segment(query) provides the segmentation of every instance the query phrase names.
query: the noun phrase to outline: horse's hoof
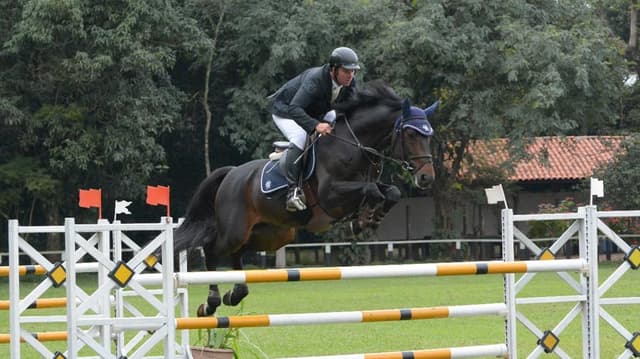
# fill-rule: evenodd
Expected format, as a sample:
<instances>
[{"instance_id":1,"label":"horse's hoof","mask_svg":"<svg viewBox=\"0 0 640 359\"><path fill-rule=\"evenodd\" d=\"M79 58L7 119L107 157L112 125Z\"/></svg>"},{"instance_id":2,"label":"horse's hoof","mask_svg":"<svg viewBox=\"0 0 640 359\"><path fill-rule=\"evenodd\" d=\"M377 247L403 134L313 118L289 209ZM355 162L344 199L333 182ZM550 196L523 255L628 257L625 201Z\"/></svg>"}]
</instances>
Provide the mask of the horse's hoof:
<instances>
[{"instance_id":1,"label":"horse's hoof","mask_svg":"<svg viewBox=\"0 0 640 359\"><path fill-rule=\"evenodd\" d=\"M210 312L209 314L210 308L207 304L201 304L198 308L196 313L197 317L205 317L210 316L214 314L215 310Z\"/></svg>"},{"instance_id":2,"label":"horse's hoof","mask_svg":"<svg viewBox=\"0 0 640 359\"><path fill-rule=\"evenodd\" d=\"M225 293L223 297L223 302L225 305L234 306L238 305L242 300L242 299L248 295L249 291L247 285L237 285L231 290Z\"/></svg>"},{"instance_id":3,"label":"horse's hoof","mask_svg":"<svg viewBox=\"0 0 640 359\"><path fill-rule=\"evenodd\" d=\"M231 299L232 291L227 291L223 296L223 302L224 304L229 306L232 305L236 305L231 303Z\"/></svg>"},{"instance_id":4,"label":"horse's hoof","mask_svg":"<svg viewBox=\"0 0 640 359\"><path fill-rule=\"evenodd\" d=\"M202 317L206 316L206 304L201 304L198 308L196 313L197 317Z\"/></svg>"}]
</instances>

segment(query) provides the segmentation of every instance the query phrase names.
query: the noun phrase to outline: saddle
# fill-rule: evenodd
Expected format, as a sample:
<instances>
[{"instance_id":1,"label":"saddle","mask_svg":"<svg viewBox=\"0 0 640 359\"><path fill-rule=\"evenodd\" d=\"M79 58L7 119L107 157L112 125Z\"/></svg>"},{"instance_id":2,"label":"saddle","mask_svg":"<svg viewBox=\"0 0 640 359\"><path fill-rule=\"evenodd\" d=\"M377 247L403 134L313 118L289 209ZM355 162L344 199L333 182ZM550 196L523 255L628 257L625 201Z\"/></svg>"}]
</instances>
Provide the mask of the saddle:
<instances>
[{"instance_id":1,"label":"saddle","mask_svg":"<svg viewBox=\"0 0 640 359\"><path fill-rule=\"evenodd\" d=\"M274 151L269 156L269 160L262 169L260 181L262 193L269 194L288 187L288 183L284 174L285 172L285 156L287 149L289 146L289 142L285 141L277 141L273 143ZM307 155L306 161L304 162L302 172L303 180L308 180L313 174L315 170L316 160L315 145L313 145Z\"/></svg>"}]
</instances>

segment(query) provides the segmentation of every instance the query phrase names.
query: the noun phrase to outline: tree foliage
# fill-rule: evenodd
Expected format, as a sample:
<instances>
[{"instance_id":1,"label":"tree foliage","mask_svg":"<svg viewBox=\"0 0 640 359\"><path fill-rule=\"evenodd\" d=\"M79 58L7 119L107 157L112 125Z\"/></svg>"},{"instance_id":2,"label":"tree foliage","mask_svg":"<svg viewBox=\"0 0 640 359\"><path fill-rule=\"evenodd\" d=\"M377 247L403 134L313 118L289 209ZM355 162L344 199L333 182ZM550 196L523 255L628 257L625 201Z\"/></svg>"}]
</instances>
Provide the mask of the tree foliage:
<instances>
[{"instance_id":1,"label":"tree foliage","mask_svg":"<svg viewBox=\"0 0 640 359\"><path fill-rule=\"evenodd\" d=\"M34 202L49 203L41 211L58 211L60 215L76 215L77 188L102 187L107 201L115 196L141 199L145 184L160 179L178 189L179 210L203 176L205 111L202 107L206 73L210 70L206 103L210 105L213 128L209 138L213 166L234 164L266 154L271 141L280 137L265 109L267 96L300 71L326 62L330 50L338 46L350 46L360 54L363 67L357 81L383 78L400 94L423 106L439 98L442 102L439 113L432 119L436 132L434 148L438 179L432 191L443 215L464 183L457 178L468 144L478 139L510 136L517 147L533 135L613 134L635 125L635 92L621 86L628 69L624 59L625 36L625 2L533 0L480 1L476 0L381 1L171 0L119 0L104 2L85 0L0 0L0 137L0 184L0 207L5 216L26 216ZM225 18L216 28L222 10ZM630 104L621 111L621 100Z\"/></svg>"},{"instance_id":2,"label":"tree foliage","mask_svg":"<svg viewBox=\"0 0 640 359\"><path fill-rule=\"evenodd\" d=\"M10 29L1 53L0 90L3 100L0 104L0 111L4 116L2 131L14 134L18 139L5 149L8 155L1 160L13 168L17 167L44 180L51 177L61 183L56 190L61 212L68 215L74 212L77 188L102 187L108 199L112 196L140 197L150 176L166 165L164 149L158 142L160 135L171 130L176 120L180 118L184 95L173 83L170 73L180 52L190 52L206 44L207 40L193 20L182 15L181 11L165 1L115 1L106 3L89 1L20 1L13 10L17 15L13 23L5 26Z\"/></svg>"},{"instance_id":3,"label":"tree foliage","mask_svg":"<svg viewBox=\"0 0 640 359\"><path fill-rule=\"evenodd\" d=\"M597 174L598 178L603 179L605 184L605 200L617 209L636 209L640 208L640 189L637 184L640 179L640 169L637 162L640 155L640 138L637 134L630 137L622 143L624 154L617 158L615 162L608 164L599 170Z\"/></svg>"}]
</instances>

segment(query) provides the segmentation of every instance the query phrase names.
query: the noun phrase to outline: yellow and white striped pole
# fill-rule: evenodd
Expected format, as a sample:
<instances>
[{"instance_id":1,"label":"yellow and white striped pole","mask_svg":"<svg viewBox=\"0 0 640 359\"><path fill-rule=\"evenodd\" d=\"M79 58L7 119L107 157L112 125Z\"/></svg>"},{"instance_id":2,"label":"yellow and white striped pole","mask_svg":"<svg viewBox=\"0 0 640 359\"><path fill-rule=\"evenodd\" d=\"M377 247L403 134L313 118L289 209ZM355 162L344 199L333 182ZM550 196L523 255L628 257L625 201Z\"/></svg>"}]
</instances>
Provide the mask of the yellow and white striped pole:
<instances>
[{"instance_id":1,"label":"yellow and white striped pole","mask_svg":"<svg viewBox=\"0 0 640 359\"><path fill-rule=\"evenodd\" d=\"M46 268L41 265L19 265L18 270L19 276L34 275L43 275L48 272ZM81 273L86 273L97 272L99 266L97 262L91 263L76 263L76 272ZM9 277L10 267L8 266L0 266L0 277Z\"/></svg>"},{"instance_id":2,"label":"yellow and white striped pole","mask_svg":"<svg viewBox=\"0 0 640 359\"><path fill-rule=\"evenodd\" d=\"M286 326L349 323L359 323L372 322L450 318L491 315L500 316L506 315L506 305L502 303L494 303L490 304L483 304L402 309L354 311L288 314L272 314L237 316L180 318L176 318L176 329L226 328Z\"/></svg>"},{"instance_id":3,"label":"yellow and white striped pole","mask_svg":"<svg viewBox=\"0 0 640 359\"><path fill-rule=\"evenodd\" d=\"M66 306L67 302L67 298L43 298L36 300L27 307L30 309L34 309L55 308L61 308ZM10 310L10 300L0 300L0 310Z\"/></svg>"},{"instance_id":4,"label":"yellow and white striped pole","mask_svg":"<svg viewBox=\"0 0 640 359\"><path fill-rule=\"evenodd\" d=\"M324 268L281 269L259 270L225 271L182 272L175 273L174 277L178 286L183 286L191 284L208 284L281 282L354 279L359 278L382 278L397 277L430 276L471 275L517 273L554 272L569 271L586 271L588 267L586 261L582 259L560 259L549 261L532 260L528 261L513 261L509 262L501 261L450 263L427 263L396 265L382 265ZM140 274L132 279L143 285L159 285L163 283L162 275L153 273L151 274Z\"/></svg>"},{"instance_id":5,"label":"yellow and white striped pole","mask_svg":"<svg viewBox=\"0 0 640 359\"><path fill-rule=\"evenodd\" d=\"M467 358L490 357L507 357L507 349L505 344L494 344L492 345L486 345L436 349L395 352L374 353L364 354L339 355L325 356L314 356L290 358L285 359L452 359Z\"/></svg>"},{"instance_id":6,"label":"yellow and white striped pole","mask_svg":"<svg viewBox=\"0 0 640 359\"><path fill-rule=\"evenodd\" d=\"M67 341L67 331L58 331L56 332L42 332L32 333L30 334L40 342L55 341ZM5 344L10 343L10 334L0 334L0 344ZM24 338L20 337L20 342L24 343L25 342Z\"/></svg>"}]
</instances>

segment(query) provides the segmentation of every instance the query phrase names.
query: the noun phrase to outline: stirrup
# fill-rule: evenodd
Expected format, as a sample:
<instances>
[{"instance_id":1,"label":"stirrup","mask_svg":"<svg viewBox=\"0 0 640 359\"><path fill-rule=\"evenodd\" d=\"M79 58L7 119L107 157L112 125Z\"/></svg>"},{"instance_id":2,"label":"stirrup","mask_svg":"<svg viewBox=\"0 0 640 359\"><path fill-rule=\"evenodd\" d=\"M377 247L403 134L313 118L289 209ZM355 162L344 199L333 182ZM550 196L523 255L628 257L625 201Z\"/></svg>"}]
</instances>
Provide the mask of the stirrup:
<instances>
[{"instance_id":1,"label":"stirrup","mask_svg":"<svg viewBox=\"0 0 640 359\"><path fill-rule=\"evenodd\" d=\"M304 194L299 187L294 187L293 191L289 191L287 195L286 206L286 210L292 212L305 210L307 207L305 203L305 198Z\"/></svg>"}]
</instances>

